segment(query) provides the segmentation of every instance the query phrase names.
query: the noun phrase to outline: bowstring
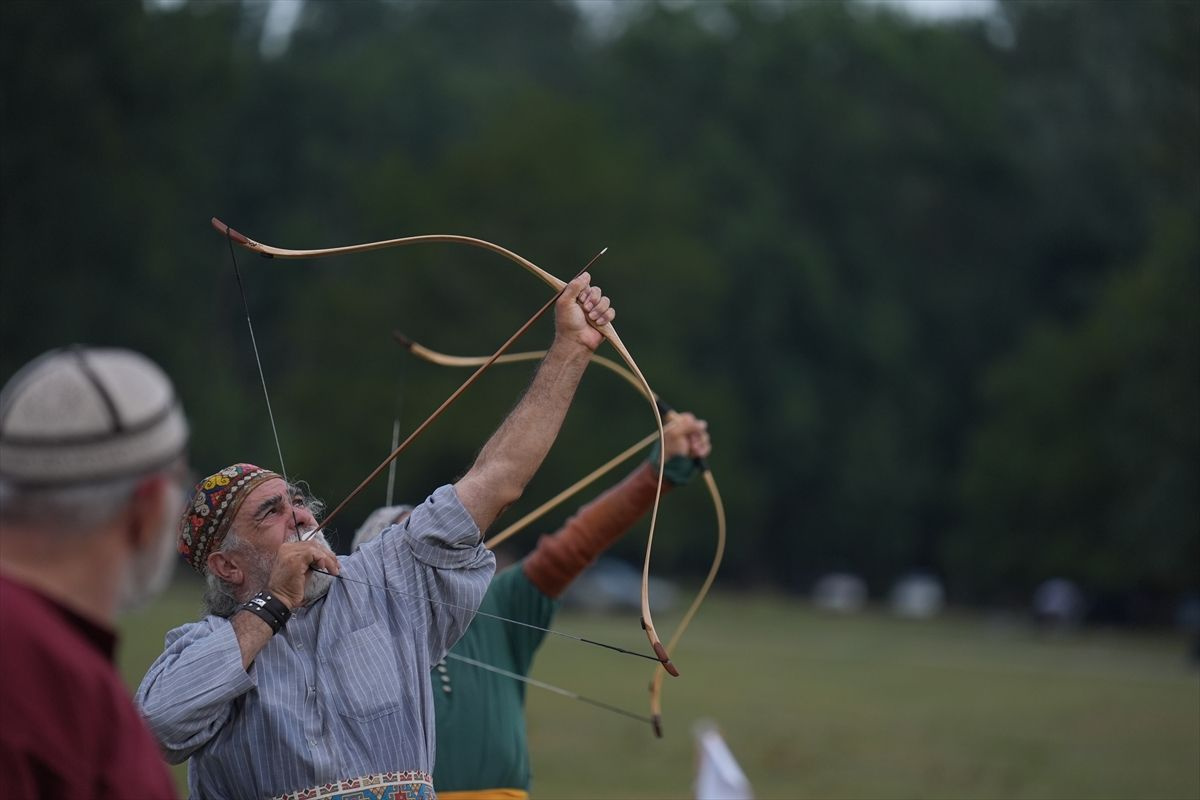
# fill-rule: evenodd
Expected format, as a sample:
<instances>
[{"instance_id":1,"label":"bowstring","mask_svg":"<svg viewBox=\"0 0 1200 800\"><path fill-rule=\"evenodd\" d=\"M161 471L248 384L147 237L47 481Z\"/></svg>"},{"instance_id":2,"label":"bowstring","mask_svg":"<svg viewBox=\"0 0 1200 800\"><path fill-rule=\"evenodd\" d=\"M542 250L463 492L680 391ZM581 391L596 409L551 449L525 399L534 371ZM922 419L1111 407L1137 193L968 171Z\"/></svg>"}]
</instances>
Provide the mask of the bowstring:
<instances>
[{"instance_id":1,"label":"bowstring","mask_svg":"<svg viewBox=\"0 0 1200 800\"><path fill-rule=\"evenodd\" d=\"M289 482L283 456L264 372L253 326L247 297L233 246L232 238L227 233L227 240L248 329L253 352L262 388L282 474L285 482Z\"/></svg>"},{"instance_id":2,"label":"bowstring","mask_svg":"<svg viewBox=\"0 0 1200 800\"><path fill-rule=\"evenodd\" d=\"M543 627L530 623L493 614L442 600L434 599L418 593L411 593L402 590L332 573L316 567L310 567L311 571L327 575L332 577L411 598L469 612L484 617L532 629L582 643L661 663L656 656L630 650L614 645L605 643L557 630Z\"/></svg>"},{"instance_id":3,"label":"bowstring","mask_svg":"<svg viewBox=\"0 0 1200 800\"><path fill-rule=\"evenodd\" d=\"M653 720L649 717L643 716L614 705L587 697L566 689L480 661L448 651L448 658L540 688L644 723L653 724Z\"/></svg>"},{"instance_id":4,"label":"bowstring","mask_svg":"<svg viewBox=\"0 0 1200 800\"><path fill-rule=\"evenodd\" d=\"M280 467L280 472L290 491L291 486L282 452L281 442L277 429L264 372L253 326L247 297L236 256L230 231L227 226L226 235L235 275L249 332L251 344L259 375ZM301 535L294 504L289 496L289 505L297 535L301 541L305 540Z\"/></svg>"}]
</instances>

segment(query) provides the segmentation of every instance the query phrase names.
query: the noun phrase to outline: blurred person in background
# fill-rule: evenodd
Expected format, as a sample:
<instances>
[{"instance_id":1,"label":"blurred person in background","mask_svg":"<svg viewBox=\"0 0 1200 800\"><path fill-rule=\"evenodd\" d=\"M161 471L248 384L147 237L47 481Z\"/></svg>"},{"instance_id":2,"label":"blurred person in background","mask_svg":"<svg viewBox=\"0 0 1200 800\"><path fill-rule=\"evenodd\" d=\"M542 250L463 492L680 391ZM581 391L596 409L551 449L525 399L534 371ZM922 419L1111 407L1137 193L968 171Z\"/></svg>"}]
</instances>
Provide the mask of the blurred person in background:
<instances>
[{"instance_id":1,"label":"blurred person in background","mask_svg":"<svg viewBox=\"0 0 1200 800\"><path fill-rule=\"evenodd\" d=\"M531 775L524 714L525 683L457 660L442 658L432 672L437 744L434 780L440 800L514 800L528 797ZM633 526L653 505L658 479L658 444L650 457L624 479L578 510L556 533L541 537L534 551L522 561L498 573L487 590L479 611L547 629L560 605L559 598L577 576ZM450 652L526 677L546 631L484 617L475 620ZM665 428L667 461L664 470L664 491L690 481L712 449L706 423L687 412L673 417ZM410 517L411 506L389 506L374 511L355 534L352 553Z\"/></svg>"},{"instance_id":2,"label":"blurred person in background","mask_svg":"<svg viewBox=\"0 0 1200 800\"><path fill-rule=\"evenodd\" d=\"M73 347L48 352L15 373L0 394L0 679L0 783L5 798L172 798L177 795L156 743L136 709L114 665L116 615L149 599L166 586L175 563L175 525L184 500L188 425L169 378L143 355L126 350Z\"/></svg>"},{"instance_id":3,"label":"blurred person in background","mask_svg":"<svg viewBox=\"0 0 1200 800\"><path fill-rule=\"evenodd\" d=\"M468 472L453 485L441 486L400 525L339 562L317 530L320 506L280 475L250 464L233 464L199 483L180 523L180 552L207 579L206 617L168 632L165 649L145 675L135 698L172 764L189 758L190 794L205 798L316 798L402 797L411 800L433 799L434 723L429 672L468 626L494 573L494 557L482 544L482 532L521 494L554 441L592 352L604 339L598 330L615 317L611 304L584 272L569 284L556 303L556 336L526 393L482 449Z\"/></svg>"}]
</instances>

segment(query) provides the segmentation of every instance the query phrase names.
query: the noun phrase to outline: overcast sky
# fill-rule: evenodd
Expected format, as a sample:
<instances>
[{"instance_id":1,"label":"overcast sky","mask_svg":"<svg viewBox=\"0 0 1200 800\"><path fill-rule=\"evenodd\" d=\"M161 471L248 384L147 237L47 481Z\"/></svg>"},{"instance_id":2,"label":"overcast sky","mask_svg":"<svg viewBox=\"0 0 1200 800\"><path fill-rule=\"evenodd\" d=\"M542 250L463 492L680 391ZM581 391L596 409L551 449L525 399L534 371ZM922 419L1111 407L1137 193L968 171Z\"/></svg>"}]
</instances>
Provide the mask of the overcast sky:
<instances>
[{"instance_id":1,"label":"overcast sky","mask_svg":"<svg viewBox=\"0 0 1200 800\"><path fill-rule=\"evenodd\" d=\"M965 17L986 17L996 10L998 0L854 0L872 5L895 6L904 9L915 17L932 21ZM285 52L306 0L265 0L268 4L260 45L263 55L270 58ZM601 31L612 28L627 0L573 0ZM148 6L165 9L178 8L188 0L144 0ZM703 0L673 0L681 6ZM788 2L791 0L776 0L776 2Z\"/></svg>"}]
</instances>

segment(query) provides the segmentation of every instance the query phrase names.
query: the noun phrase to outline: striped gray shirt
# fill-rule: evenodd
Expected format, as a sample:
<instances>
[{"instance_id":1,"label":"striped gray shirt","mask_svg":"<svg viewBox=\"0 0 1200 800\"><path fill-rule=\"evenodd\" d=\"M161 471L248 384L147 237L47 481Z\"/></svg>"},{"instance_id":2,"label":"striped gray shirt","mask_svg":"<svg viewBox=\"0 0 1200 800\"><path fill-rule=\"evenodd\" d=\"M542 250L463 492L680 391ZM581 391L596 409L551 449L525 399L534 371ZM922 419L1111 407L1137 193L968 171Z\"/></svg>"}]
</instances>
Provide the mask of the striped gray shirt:
<instances>
[{"instance_id":1,"label":"striped gray shirt","mask_svg":"<svg viewBox=\"0 0 1200 800\"><path fill-rule=\"evenodd\" d=\"M190 795L200 798L267 798L337 780L391 771L433 771L435 740L430 671L465 631L481 601L494 571L494 557L480 542L480 532L451 486L442 486L417 508L403 525L392 527L354 554L340 558L341 573L346 577L416 595L412 596L336 579L325 598L295 612L291 620L259 653L248 671L242 668L240 648L228 619L211 616L168 632L165 652L153 663L140 686L135 699L172 764L189 758Z\"/></svg>"}]
</instances>

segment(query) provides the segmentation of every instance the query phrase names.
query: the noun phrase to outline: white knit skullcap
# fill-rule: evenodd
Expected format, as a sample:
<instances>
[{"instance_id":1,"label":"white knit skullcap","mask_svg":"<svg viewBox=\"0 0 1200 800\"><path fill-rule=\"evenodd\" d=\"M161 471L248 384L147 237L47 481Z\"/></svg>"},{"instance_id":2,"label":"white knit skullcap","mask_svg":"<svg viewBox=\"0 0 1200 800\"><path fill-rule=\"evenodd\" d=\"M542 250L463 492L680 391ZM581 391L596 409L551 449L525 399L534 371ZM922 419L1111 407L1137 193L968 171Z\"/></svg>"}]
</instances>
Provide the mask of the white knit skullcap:
<instances>
[{"instance_id":1,"label":"white knit skullcap","mask_svg":"<svg viewBox=\"0 0 1200 800\"><path fill-rule=\"evenodd\" d=\"M163 467L182 454L188 438L188 425L169 378L158 366L144 356L129 350L74 346L44 353L15 374L0 393L0 479L29 487L52 487L132 477Z\"/></svg>"}]
</instances>

